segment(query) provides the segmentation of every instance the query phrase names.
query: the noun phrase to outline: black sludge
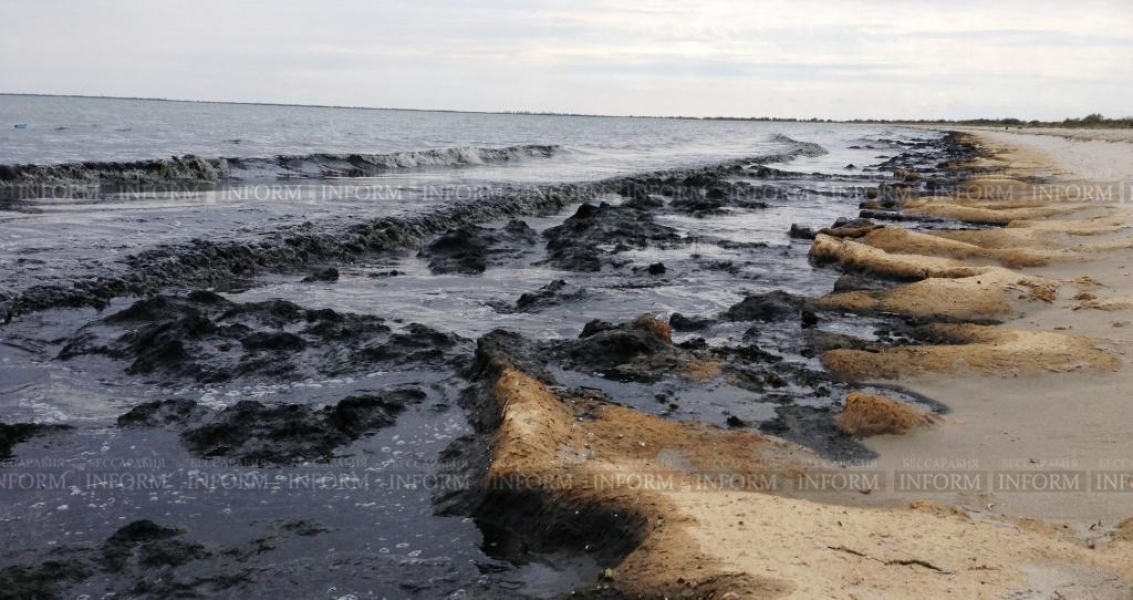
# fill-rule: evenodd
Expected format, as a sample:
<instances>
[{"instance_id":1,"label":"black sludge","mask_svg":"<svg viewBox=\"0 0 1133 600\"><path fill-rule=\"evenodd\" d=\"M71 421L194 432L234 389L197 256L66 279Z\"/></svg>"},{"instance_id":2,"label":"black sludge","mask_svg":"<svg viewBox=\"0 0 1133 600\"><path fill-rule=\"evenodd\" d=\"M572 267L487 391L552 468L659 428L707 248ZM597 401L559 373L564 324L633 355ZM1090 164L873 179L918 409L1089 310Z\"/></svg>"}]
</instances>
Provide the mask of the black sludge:
<instances>
[{"instance_id":1,"label":"black sludge","mask_svg":"<svg viewBox=\"0 0 1133 600\"><path fill-rule=\"evenodd\" d=\"M181 441L192 454L204 458L222 458L253 464L287 465L310 461L325 461L333 457L336 451L354 441L379 429L393 425L397 416L409 406L422 402L428 395L417 387L353 395L320 409L298 404L267 405L257 401L243 401L219 411L213 411L190 400L172 399L141 404L118 418L119 427L165 427L182 428Z\"/></svg>"},{"instance_id":2,"label":"black sludge","mask_svg":"<svg viewBox=\"0 0 1133 600\"><path fill-rule=\"evenodd\" d=\"M459 366L471 349L470 341L414 323L395 331L383 318L324 310L308 310L283 300L238 304L210 292L194 292L184 297L159 296L139 301L126 309L85 326L68 341L58 356L62 361L93 354L129 361L127 374L184 378L203 383L216 383L241 378L265 378L290 382L316 376L337 376L379 367L392 368Z\"/></svg>"},{"instance_id":3,"label":"black sludge","mask_svg":"<svg viewBox=\"0 0 1133 600\"><path fill-rule=\"evenodd\" d=\"M524 252L535 245L537 238L537 233L521 220L513 220L503 227L495 230L472 225L448 231L419 252L419 256L429 259L429 269L436 274L446 273L477 274L484 272L490 264L496 264L522 256Z\"/></svg>"},{"instance_id":4,"label":"black sludge","mask_svg":"<svg viewBox=\"0 0 1133 600\"><path fill-rule=\"evenodd\" d=\"M674 246L686 242L676 229L655 223L649 212L629 206L614 206L603 203L598 205L584 204L562 224L544 232L549 256L546 263L554 267L571 271L593 272L601 270L606 253L600 247L613 245L616 253L619 249Z\"/></svg>"}]
</instances>

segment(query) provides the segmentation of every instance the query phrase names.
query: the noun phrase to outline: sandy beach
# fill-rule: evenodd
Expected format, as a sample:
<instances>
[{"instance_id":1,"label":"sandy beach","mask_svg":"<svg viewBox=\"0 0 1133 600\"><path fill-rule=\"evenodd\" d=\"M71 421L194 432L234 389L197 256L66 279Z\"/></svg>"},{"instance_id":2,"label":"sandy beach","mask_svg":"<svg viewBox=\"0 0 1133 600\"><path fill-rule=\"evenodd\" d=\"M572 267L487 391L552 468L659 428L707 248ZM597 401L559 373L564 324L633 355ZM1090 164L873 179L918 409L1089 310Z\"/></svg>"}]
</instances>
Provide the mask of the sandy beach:
<instances>
[{"instance_id":1,"label":"sandy beach","mask_svg":"<svg viewBox=\"0 0 1133 600\"><path fill-rule=\"evenodd\" d=\"M480 2L168 2L6 1L0 99L0 600L288 600L1133 600L1133 15L1133 0L956 2L891 0Z\"/></svg>"},{"instance_id":2,"label":"sandy beach","mask_svg":"<svg viewBox=\"0 0 1133 600\"><path fill-rule=\"evenodd\" d=\"M584 409L519 373L515 358L490 356L488 396L496 400L502 417L489 479L504 481L518 473L550 475L566 468L589 483L544 495L549 506L605 506L639 542L616 569L606 570L604 585L632 597L763 598L1129 598L1133 579L1128 475L1133 446L1128 436L1132 289L1125 254L1133 243L1128 210L1117 196L1089 202L1070 197L1083 183L1107 189L1133 168L1133 144L1091 139L1092 131L1044 136L978 131L978 142L988 151L962 194L906 201L904 210L1004 226L1000 228L888 235L883 228L840 240L820 233L811 252L871 273L921 271L917 280L880 293L833 293L819 302L852 310L884 310L923 317L946 316L954 323L936 325L939 343L871 351L837 349L822 355L825 366L858 381L893 381L943 402L952 410L934 425L867 440L878 460L827 471L810 451L763 436L676 425L624 409L599 408L584 422L571 418ZM875 487L830 490L815 481L887 473L892 483L917 474L947 478L941 488ZM714 465L738 482L775 480L779 485L761 490L708 488L699 476ZM658 477L614 486L598 475L630 472ZM984 483L969 490L955 481L971 476ZM985 317L996 317L1000 324L974 324Z\"/></svg>"},{"instance_id":3,"label":"sandy beach","mask_svg":"<svg viewBox=\"0 0 1133 600\"><path fill-rule=\"evenodd\" d=\"M906 383L913 388L950 406L954 411L944 426L910 436L874 438L869 444L881 454L878 463L883 469L901 470L910 465L930 465L942 459L951 463L975 465L989 472L1024 465L1070 473L1128 469L1133 445L1125 429L1133 410L1129 404L1130 370L1124 366L1113 372L1042 373L1023 377L1011 372L921 377ZM1055 243L1076 257L1022 270L1027 274L1060 282L1088 278L1097 284L1091 301L1076 300L1077 288L1064 289L1049 303L1026 303L1004 327L1026 331L1064 332L1095 339L1126 362L1133 334L1127 327L1128 311L1126 303L1133 291L1126 246L1130 242L1128 202L1121 204L1121 187L1133 174L1133 136L1126 132L1045 130L1040 133L1007 133L991 130L975 131L1015 173L1054 179L1049 185L1098 190L1098 202L1083 202L1068 220L1090 219L1108 224L1086 236L1061 234ZM1069 524L1086 536L1130 517L1130 499L1122 494L1055 492L975 495L945 494L934 499L1016 517L1035 517ZM1060 228L1060 220L1048 220L1039 226L1055 232ZM1085 248L1109 245L1116 249L1110 250Z\"/></svg>"},{"instance_id":4,"label":"sandy beach","mask_svg":"<svg viewBox=\"0 0 1133 600\"><path fill-rule=\"evenodd\" d=\"M969 516L956 519L912 518L905 512L845 511L779 500L780 519L766 516L777 511L752 509L772 531L801 513L809 516L785 537L811 538L795 556L818 568L797 571L790 597L812 597L813 592L838 597L897 597L917 593L971 597L1128 597L1130 572L1126 549L1112 531L1133 514L1127 485L1120 490L1093 489L1103 472L1129 473L1133 446L1127 430L1133 410L1128 401L1133 382L1128 363L1133 335L1128 327L1133 289L1127 248L1131 245L1128 182L1133 172L1133 137L1127 132L1050 130L1021 133L972 130L1012 180L1041 180L1040 188L1055 194L1093 188L1096 199L1067 198L1074 211L1048 219L1010 221L1006 229L1051 231L1039 244L1012 244L1008 247L1055 250L1055 258L1045 265L1018 269L1028 276L1058 282L1058 293L1046 301L1016 300L1004 329L1082 337L1120 359L1119 367L1095 369L1086 364L1048 364L1040 352L1011 353L992 348L991 358L1003 360L992 369L982 364L949 365L938 372L900 372L902 384L947 404L952 410L941 425L901 436L879 436L868 442L880 455L869 467L883 472L984 473L991 479L1019 471L1065 476L1065 481L1080 481L1084 487L940 493L914 492L915 496L952 506ZM877 555L892 556L896 547L941 566L1006 559L1005 564L975 577L979 585L963 589L963 576L938 572L926 575L924 565L903 568L900 576L910 582L904 590L894 586L892 568L878 568ZM829 511L839 515L837 527L867 526L848 539L871 541L845 557L824 559L822 548L840 547L837 529L815 517ZM863 498L842 497L853 504L908 501L910 492L892 489ZM838 577L828 563L854 563L852 571ZM1004 189L1007 183L998 174L989 189ZM755 574L758 560L736 561ZM702 541L719 540L720 530L701 536ZM1014 197L1025 200L1037 191L1024 189ZM822 590L818 582L830 575L835 582ZM869 518L889 521L870 530ZM1099 557L1112 571L1096 571ZM990 571L1014 576L994 581ZM935 297L944 304L965 298ZM984 538L991 527L1000 527L992 538ZM974 289L956 291L975 299ZM1072 282L1088 281L1088 292ZM707 511L708 500L694 510ZM1082 556L1080 547L1095 549ZM963 538L962 546L948 547Z\"/></svg>"}]
</instances>

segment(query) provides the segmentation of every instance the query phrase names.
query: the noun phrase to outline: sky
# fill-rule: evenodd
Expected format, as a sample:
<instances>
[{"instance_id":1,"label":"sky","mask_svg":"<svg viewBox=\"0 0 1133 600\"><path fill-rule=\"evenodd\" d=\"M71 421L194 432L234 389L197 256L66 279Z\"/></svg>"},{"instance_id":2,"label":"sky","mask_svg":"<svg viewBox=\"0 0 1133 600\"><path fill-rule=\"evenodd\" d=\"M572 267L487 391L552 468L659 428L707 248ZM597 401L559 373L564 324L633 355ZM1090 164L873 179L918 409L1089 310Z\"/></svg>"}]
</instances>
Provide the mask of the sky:
<instances>
[{"instance_id":1,"label":"sky","mask_svg":"<svg viewBox=\"0 0 1133 600\"><path fill-rule=\"evenodd\" d=\"M520 110L604 114L853 118L949 118L1004 117L1055 119L1097 112L1110 116L1133 116L1133 0L856 0L652 0L222 0L0 0L4 23L0 51L0 92L103 95L201 100L496 111Z\"/></svg>"}]
</instances>

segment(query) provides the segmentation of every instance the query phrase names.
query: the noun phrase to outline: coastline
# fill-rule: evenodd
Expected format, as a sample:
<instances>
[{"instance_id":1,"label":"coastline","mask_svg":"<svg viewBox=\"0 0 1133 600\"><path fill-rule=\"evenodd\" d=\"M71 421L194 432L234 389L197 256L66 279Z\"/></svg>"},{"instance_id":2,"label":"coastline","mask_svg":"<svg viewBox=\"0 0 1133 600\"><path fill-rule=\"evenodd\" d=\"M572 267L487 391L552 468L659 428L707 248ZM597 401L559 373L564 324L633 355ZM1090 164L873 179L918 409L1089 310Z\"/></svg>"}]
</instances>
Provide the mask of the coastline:
<instances>
[{"instance_id":1,"label":"coastline","mask_svg":"<svg viewBox=\"0 0 1133 600\"><path fill-rule=\"evenodd\" d=\"M833 175L792 173L753 159L597 181L533 197L504 195L474 206L446 206L415 218L374 218L360 227L280 229L253 246L216 240L158 247L132 260L122 279L101 278L82 286L37 287L17 298L9 332L36 340L37 323L67 315L55 328L75 334L38 342L45 360L91 368L91 358L114 358L102 373L144 375L149 383L303 381L343 374L362 396L335 389L315 396L312 410L279 402L166 399L127 406L105 433L162 456L254 458L294 474L297 462L323 466L340 454L385 452L378 429L398 440L397 415L410 420L458 406L470 432L440 444L437 479L454 483L417 494L439 520L454 517L507 547L501 557L521 566L547 560L559 579L548 584L593 598L897 597L932 596L1043 598L1088 591L1096 597L1129 597L1133 530L1120 488L1096 493L997 490L999 473L1026 480L1128 473L1121 401L1133 328L1116 325L1133 302L1119 253L1131 247L1124 210L1079 195L1083 188L1111 190L1129 164L1123 145L1031 136L1036 145L1017 144L1009 133L907 139L901 152L858 172ZM391 267L419 269L419 281L461 282L450 274L522 273L547 264L572 281L529 280L491 307L500 314L545 319L547 306L579 314L560 336L502 328L459 334L427 318L407 324L379 300ZM649 295L630 312L590 302L583 273L622 272L611 298L662 283L688 289L701 269L725 269L730 278L702 282L703 290L738 286L740 302L660 316ZM778 186L799 181L833 195L818 227L791 225L787 246L692 234L665 225L721 222L774 219L768 198L789 207L795 198ZM90 529L104 554L123 542L161 553L163 540L184 534L211 544L212 528L153 513L112 533ZM748 264L806 271L806 287L747 289L739 266L700 255L714 249L736 251ZM13 566L2 572L30 589L92 585L103 566L88 546L73 546L81 571L65 582L40 582L33 567ZM14 443L43 434L18 452L33 461L59 442L80 453L84 437L32 423L16 423ZM338 550L356 517L321 514L318 541ZM236 550L176 543L176 566ZM260 288L223 293L199 288L261 271ZM359 307L325 305L326 294L354 290L367 302ZM908 488L897 476L945 478L945 488ZM110 304L107 317L65 308L101 299ZM414 258L365 266L375 249ZM1056 164L1050 145L1066 144L1075 160ZM224 584L236 589L263 584L244 573ZM414 376L374 392L386 374ZM404 580L419 580L419 567L408 561ZM954 483L956 476L977 476L976 488ZM350 413L368 425L342 428ZM309 506L294 504L296 517L310 518ZM770 228L781 240L791 221ZM129 584L141 569L117 577Z\"/></svg>"},{"instance_id":2,"label":"coastline","mask_svg":"<svg viewBox=\"0 0 1133 600\"><path fill-rule=\"evenodd\" d=\"M998 493L888 493L883 489L819 495L797 483L822 474L821 461L802 448L764 436L705 430L697 425L664 425L649 415L603 408L588 424L578 420L579 405L522 373L521 359L482 355L489 365L482 397L500 410L489 482L523 474L545 477L564 468L592 483L568 490L543 490L541 503L560 508L601 506L631 523L613 531L639 539L640 544L607 570L595 593L629 597L687 596L696 598L938 596L975 598L1128 597L1133 579L1130 510L1122 500L1129 490ZM877 229L838 239L819 233L811 255L877 274L922 272L915 280L881 292L832 294L818 300L825 306L866 312L885 310L923 318L941 317L938 342L877 350L835 349L822 355L826 367L858 381L892 381L943 402L953 410L939 425L898 436L879 436L866 443L881 456L868 467L884 472L941 461L974 468L1051 475L1117 470L1133 450L1123 429L1130 335L1121 311L1133 308L1132 289L1118 252L1131 246L1125 208L1072 201L1058 185L1091 180L1031 148L1004 147L1002 139L980 139L991 155L968 165L984 172L968 181L962 194L904 202L903 211L1000 225L1004 228L903 234L895 239ZM693 473L720 463L733 478L780 477L797 485L769 490L706 489ZM595 473L635 471L670 476L677 483L661 487L593 484ZM649 448L676 448L686 466L674 469ZM1038 257L1031 266L1006 265L1006 255L995 250ZM956 314L969 321L994 316L1000 324L955 324ZM575 452L587 453L584 463L561 462Z\"/></svg>"},{"instance_id":3,"label":"coastline","mask_svg":"<svg viewBox=\"0 0 1133 600\"><path fill-rule=\"evenodd\" d=\"M1109 373L1083 370L1015 377L998 373L914 378L904 384L948 405L954 410L946 426L920 432L916 436L876 438L867 444L879 453L881 468L900 469L903 463L926 464L933 457L950 457L961 463L978 462L982 470L992 472L1017 465L1069 474L1128 470L1133 444L1122 428L1128 417L1127 392L1133 385L1133 377L1127 364L1133 332L1124 326L1128 315L1125 300L1133 291L1123 254L1131 243L1129 209L1119 204L1103 205L1108 200L1121 201L1119 186L1133 168L1133 146L1108 141L1108 136L1085 131L1056 134L1008 133L983 130L976 132L1016 176L1047 178L1047 188L1096 189L1098 201L1082 200L1072 214L1032 224L1055 233L1040 249L1057 249L1061 256L1045 265L1023 268L1030 276L1065 282L1090 278L1089 291L1066 285L1051 302L1029 303L1001 327L1020 331L1065 333L1094 339L1122 359L1122 367ZM1033 517L1068 525L1086 538L1131 516L1129 506L1118 493L1055 493L943 494L929 496L936 500L975 507L988 512L1017 518ZM1017 223L1017 229L1026 230L1029 223ZM1069 233L1078 224L1081 236Z\"/></svg>"}]
</instances>

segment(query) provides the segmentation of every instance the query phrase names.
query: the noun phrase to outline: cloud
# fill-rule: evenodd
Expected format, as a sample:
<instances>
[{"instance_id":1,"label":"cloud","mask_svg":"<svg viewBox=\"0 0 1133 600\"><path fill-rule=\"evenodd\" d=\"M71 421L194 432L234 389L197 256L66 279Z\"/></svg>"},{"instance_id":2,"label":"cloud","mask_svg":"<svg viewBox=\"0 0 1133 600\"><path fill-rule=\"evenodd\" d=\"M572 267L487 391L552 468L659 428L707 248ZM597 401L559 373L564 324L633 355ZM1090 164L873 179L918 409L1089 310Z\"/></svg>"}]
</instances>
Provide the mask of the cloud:
<instances>
[{"instance_id":1,"label":"cloud","mask_svg":"<svg viewBox=\"0 0 1133 600\"><path fill-rule=\"evenodd\" d=\"M0 64L0 91L154 96L218 100L261 101L471 109L510 109L649 114L865 117L957 117L1013 114L1026 118L1052 118L1098 111L1117 115L1133 104L1133 67L1128 59L1133 42L1133 7L1125 0L1086 0L1072 4L1053 0L955 1L866 1L768 0L757 4L735 0L483 0L472 4L463 0L331 0L318 3L202 0L161 5L141 0L23 0L6 4L6 27L0 50L9 59Z\"/></svg>"}]
</instances>

